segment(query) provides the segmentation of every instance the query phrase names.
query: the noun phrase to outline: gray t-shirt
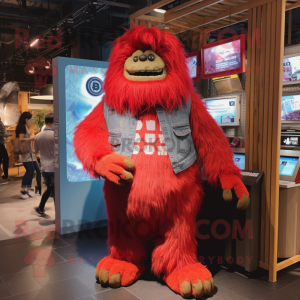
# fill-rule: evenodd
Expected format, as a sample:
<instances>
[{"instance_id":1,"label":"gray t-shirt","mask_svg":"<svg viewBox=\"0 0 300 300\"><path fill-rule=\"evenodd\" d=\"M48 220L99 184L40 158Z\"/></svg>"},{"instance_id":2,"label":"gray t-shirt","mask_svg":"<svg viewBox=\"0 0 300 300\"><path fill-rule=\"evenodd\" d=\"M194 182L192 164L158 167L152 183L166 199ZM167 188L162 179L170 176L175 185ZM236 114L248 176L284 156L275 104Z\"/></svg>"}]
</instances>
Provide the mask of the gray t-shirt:
<instances>
[{"instance_id":1,"label":"gray t-shirt","mask_svg":"<svg viewBox=\"0 0 300 300\"><path fill-rule=\"evenodd\" d=\"M37 134L34 141L35 153L36 153L40 152L41 170L43 172L54 172L54 130L48 127L46 127L43 131Z\"/></svg>"}]
</instances>

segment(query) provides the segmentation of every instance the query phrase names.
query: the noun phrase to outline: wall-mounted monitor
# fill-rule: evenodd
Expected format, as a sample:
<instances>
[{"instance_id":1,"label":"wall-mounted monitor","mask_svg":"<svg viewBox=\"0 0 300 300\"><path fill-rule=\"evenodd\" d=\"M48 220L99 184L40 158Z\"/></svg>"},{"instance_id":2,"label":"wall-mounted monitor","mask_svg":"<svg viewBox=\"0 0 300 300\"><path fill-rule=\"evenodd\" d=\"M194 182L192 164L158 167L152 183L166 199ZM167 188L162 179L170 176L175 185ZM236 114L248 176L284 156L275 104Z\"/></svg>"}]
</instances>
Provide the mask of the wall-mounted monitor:
<instances>
[{"instance_id":1,"label":"wall-mounted monitor","mask_svg":"<svg viewBox=\"0 0 300 300\"><path fill-rule=\"evenodd\" d=\"M300 95L284 95L286 96L282 96L282 102L281 119L282 123L300 123Z\"/></svg>"},{"instance_id":2,"label":"wall-mounted monitor","mask_svg":"<svg viewBox=\"0 0 300 300\"><path fill-rule=\"evenodd\" d=\"M241 169L241 170L245 170L245 154L239 153L234 153L234 158L233 158L235 165Z\"/></svg>"},{"instance_id":3,"label":"wall-mounted monitor","mask_svg":"<svg viewBox=\"0 0 300 300\"><path fill-rule=\"evenodd\" d=\"M237 95L228 96L203 99L205 102L207 110L210 114L220 126L240 126L240 97L241 96Z\"/></svg>"},{"instance_id":4,"label":"wall-mounted monitor","mask_svg":"<svg viewBox=\"0 0 300 300\"><path fill-rule=\"evenodd\" d=\"M283 85L298 84L300 84L300 55L298 54L290 54L292 55L288 55L284 56L283 65Z\"/></svg>"},{"instance_id":5,"label":"wall-mounted monitor","mask_svg":"<svg viewBox=\"0 0 300 300\"><path fill-rule=\"evenodd\" d=\"M201 58L202 78L204 79L223 76L241 73L245 72L246 68L245 61L245 35L239 35L231 38L226 39L205 45L201 47Z\"/></svg>"},{"instance_id":6,"label":"wall-mounted monitor","mask_svg":"<svg viewBox=\"0 0 300 300\"><path fill-rule=\"evenodd\" d=\"M191 77L194 81L198 81L200 80L201 68L201 59L200 51L194 51L196 52L187 53L186 56L186 60L189 72Z\"/></svg>"},{"instance_id":7,"label":"wall-mounted monitor","mask_svg":"<svg viewBox=\"0 0 300 300\"><path fill-rule=\"evenodd\" d=\"M295 182L299 169L300 165L300 161L299 156L300 158L300 153L299 151L289 150L280 150L280 159L279 170L280 180Z\"/></svg>"}]
</instances>

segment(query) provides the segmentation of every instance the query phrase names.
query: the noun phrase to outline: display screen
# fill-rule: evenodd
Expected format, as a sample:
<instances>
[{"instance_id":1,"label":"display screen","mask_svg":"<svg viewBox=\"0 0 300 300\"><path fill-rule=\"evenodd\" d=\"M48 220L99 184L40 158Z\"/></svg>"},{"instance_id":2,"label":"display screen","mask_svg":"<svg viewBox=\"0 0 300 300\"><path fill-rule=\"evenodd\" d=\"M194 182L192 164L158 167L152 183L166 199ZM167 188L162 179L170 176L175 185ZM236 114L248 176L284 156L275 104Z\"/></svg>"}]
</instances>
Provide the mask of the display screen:
<instances>
[{"instance_id":1,"label":"display screen","mask_svg":"<svg viewBox=\"0 0 300 300\"><path fill-rule=\"evenodd\" d=\"M241 68L241 39L219 45L209 48L203 50L204 60L204 74L206 75L229 71Z\"/></svg>"},{"instance_id":2,"label":"display screen","mask_svg":"<svg viewBox=\"0 0 300 300\"><path fill-rule=\"evenodd\" d=\"M198 56L196 55L194 56L187 57L187 64L191 78L196 78L197 76Z\"/></svg>"},{"instance_id":3,"label":"display screen","mask_svg":"<svg viewBox=\"0 0 300 300\"><path fill-rule=\"evenodd\" d=\"M300 55L296 56L290 57L287 58L284 58L283 63L283 82L295 81L299 81L300 79Z\"/></svg>"},{"instance_id":4,"label":"display screen","mask_svg":"<svg viewBox=\"0 0 300 300\"><path fill-rule=\"evenodd\" d=\"M107 68L86 67L84 66L68 65L65 69L65 87L66 109L66 128L67 158L67 177L68 181L73 182L88 181L93 179L83 170L83 166L74 153L73 140L75 128L93 109L98 103L100 103L103 97L103 82Z\"/></svg>"},{"instance_id":5,"label":"display screen","mask_svg":"<svg viewBox=\"0 0 300 300\"><path fill-rule=\"evenodd\" d=\"M234 163L234 164L242 170L245 170L245 154L234 154L234 159L233 157Z\"/></svg>"},{"instance_id":6,"label":"display screen","mask_svg":"<svg viewBox=\"0 0 300 300\"><path fill-rule=\"evenodd\" d=\"M288 176L292 176L295 170L295 168L298 162L299 157L282 157L281 155L280 160L280 175Z\"/></svg>"},{"instance_id":7,"label":"display screen","mask_svg":"<svg viewBox=\"0 0 300 300\"><path fill-rule=\"evenodd\" d=\"M229 124L236 125L237 123L236 117L237 108L237 104L236 102L237 100L234 96L233 98L217 99L206 100L205 102L206 104L207 110L210 114L216 121L219 125L231 125Z\"/></svg>"},{"instance_id":8,"label":"display screen","mask_svg":"<svg viewBox=\"0 0 300 300\"><path fill-rule=\"evenodd\" d=\"M284 121L300 121L300 95L291 95L287 96L283 96L282 99L282 105L281 120Z\"/></svg>"}]
</instances>

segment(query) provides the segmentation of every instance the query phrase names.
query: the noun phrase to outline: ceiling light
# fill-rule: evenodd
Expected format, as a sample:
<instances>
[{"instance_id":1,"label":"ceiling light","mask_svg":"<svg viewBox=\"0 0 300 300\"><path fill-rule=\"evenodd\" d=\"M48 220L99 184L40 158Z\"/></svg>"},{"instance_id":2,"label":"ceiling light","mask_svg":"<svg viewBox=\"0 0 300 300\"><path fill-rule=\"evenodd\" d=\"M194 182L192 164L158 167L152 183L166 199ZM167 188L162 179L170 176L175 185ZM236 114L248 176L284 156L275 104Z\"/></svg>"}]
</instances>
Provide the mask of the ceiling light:
<instances>
[{"instance_id":1,"label":"ceiling light","mask_svg":"<svg viewBox=\"0 0 300 300\"><path fill-rule=\"evenodd\" d=\"M34 46L39 40L40 39L36 39L33 43L31 43L30 47Z\"/></svg>"},{"instance_id":2,"label":"ceiling light","mask_svg":"<svg viewBox=\"0 0 300 300\"><path fill-rule=\"evenodd\" d=\"M154 9L155 12L164 14L166 11L167 10L161 9Z\"/></svg>"}]
</instances>

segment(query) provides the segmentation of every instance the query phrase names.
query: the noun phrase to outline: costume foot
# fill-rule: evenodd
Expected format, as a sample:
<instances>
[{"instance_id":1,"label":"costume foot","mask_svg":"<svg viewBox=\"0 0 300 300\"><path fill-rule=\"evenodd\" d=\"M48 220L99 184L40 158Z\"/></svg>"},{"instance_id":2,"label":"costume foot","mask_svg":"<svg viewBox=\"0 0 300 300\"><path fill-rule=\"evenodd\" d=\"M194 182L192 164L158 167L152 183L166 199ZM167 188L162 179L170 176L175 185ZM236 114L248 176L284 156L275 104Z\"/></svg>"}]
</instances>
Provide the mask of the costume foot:
<instances>
[{"instance_id":1,"label":"costume foot","mask_svg":"<svg viewBox=\"0 0 300 300\"><path fill-rule=\"evenodd\" d=\"M143 265L136 265L132 263L107 257L105 257L97 264L95 276L97 281L100 281L101 285L108 285L115 288L122 286L128 286L136 280L141 276L145 269Z\"/></svg>"},{"instance_id":2,"label":"costume foot","mask_svg":"<svg viewBox=\"0 0 300 300\"><path fill-rule=\"evenodd\" d=\"M168 277L164 277L164 280L171 289L176 292L180 294L185 298L187 298L193 295L196 298L201 298L204 294L208 296L213 294L214 288L214 282L211 273L207 269L207 268L200 263L195 263L197 264L190 265L172 273Z\"/></svg>"}]
</instances>

